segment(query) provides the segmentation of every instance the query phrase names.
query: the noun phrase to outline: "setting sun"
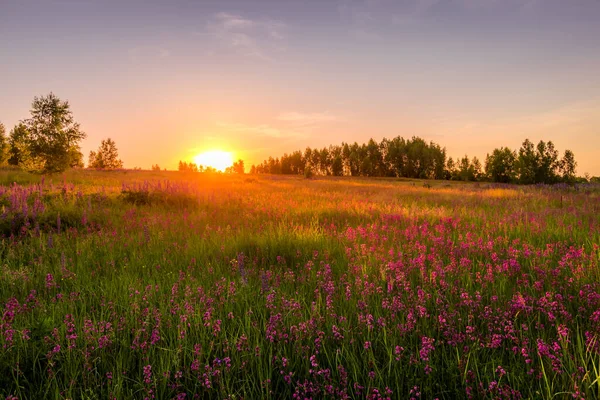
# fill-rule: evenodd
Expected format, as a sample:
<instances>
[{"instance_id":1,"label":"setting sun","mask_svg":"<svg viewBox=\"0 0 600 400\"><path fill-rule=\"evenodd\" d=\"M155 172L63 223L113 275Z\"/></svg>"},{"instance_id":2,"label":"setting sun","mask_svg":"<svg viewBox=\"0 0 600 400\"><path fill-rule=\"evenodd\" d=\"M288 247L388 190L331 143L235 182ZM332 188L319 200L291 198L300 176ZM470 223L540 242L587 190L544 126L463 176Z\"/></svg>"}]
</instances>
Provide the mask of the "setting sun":
<instances>
[{"instance_id":1,"label":"setting sun","mask_svg":"<svg viewBox=\"0 0 600 400\"><path fill-rule=\"evenodd\" d=\"M217 170L221 171L225 171L225 169L233 165L233 158L232 153L228 152L220 151L210 151L201 154L195 157L194 161L198 166L211 167Z\"/></svg>"}]
</instances>

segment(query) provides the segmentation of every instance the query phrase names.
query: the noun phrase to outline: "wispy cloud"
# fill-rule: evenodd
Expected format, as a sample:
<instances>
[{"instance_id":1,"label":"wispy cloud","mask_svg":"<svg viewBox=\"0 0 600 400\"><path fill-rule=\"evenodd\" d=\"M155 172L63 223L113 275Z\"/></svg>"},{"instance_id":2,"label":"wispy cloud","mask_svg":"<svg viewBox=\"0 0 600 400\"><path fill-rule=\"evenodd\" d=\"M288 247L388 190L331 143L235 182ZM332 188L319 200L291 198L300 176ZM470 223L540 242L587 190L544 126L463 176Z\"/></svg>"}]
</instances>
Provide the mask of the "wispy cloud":
<instances>
[{"instance_id":1,"label":"wispy cloud","mask_svg":"<svg viewBox=\"0 0 600 400\"><path fill-rule=\"evenodd\" d=\"M378 40L382 37L374 30L379 19L377 13L377 6L380 0L339 0L337 9L341 19L349 25L349 33L357 39L362 40Z\"/></svg>"},{"instance_id":2,"label":"wispy cloud","mask_svg":"<svg viewBox=\"0 0 600 400\"><path fill-rule=\"evenodd\" d=\"M277 118L278 120L283 121L294 123L307 124L315 124L325 122L335 121L340 119L336 116L326 112L322 113L307 113L297 112L285 112L280 114Z\"/></svg>"},{"instance_id":3,"label":"wispy cloud","mask_svg":"<svg viewBox=\"0 0 600 400\"><path fill-rule=\"evenodd\" d=\"M492 121L467 115L461 115L441 121L435 126L436 131L460 137L462 141L475 138L479 140L471 140L470 147L482 147L482 151L494 146L510 144L517 146L526 138L536 141L541 139L546 140L553 140L560 148L570 148L578 154L596 150L600 144L600 138L597 134L597 127L600 123L600 98L555 107L557 108L522 115L499 118Z\"/></svg>"},{"instance_id":4,"label":"wispy cloud","mask_svg":"<svg viewBox=\"0 0 600 400\"><path fill-rule=\"evenodd\" d=\"M267 19L252 19L236 14L222 12L213 15L206 25L206 33L213 37L220 45L233 50L242 55L256 58L264 60L273 60L272 54L278 52L285 50L284 33L286 26L283 22Z\"/></svg>"},{"instance_id":5,"label":"wispy cloud","mask_svg":"<svg viewBox=\"0 0 600 400\"><path fill-rule=\"evenodd\" d=\"M221 122L217 123L218 127L230 132L244 133L246 134L279 139L306 138L322 124L341 120L341 118L327 112L319 112L309 113L293 111L279 113L271 123L255 124L247 124L235 122Z\"/></svg>"},{"instance_id":6,"label":"wispy cloud","mask_svg":"<svg viewBox=\"0 0 600 400\"><path fill-rule=\"evenodd\" d=\"M218 129L226 133L244 135L249 137L268 138L279 141L290 141L309 138L321 129L323 125L344 119L328 112L309 112L287 111L279 114L261 123L256 124L235 122L222 121L216 123Z\"/></svg>"},{"instance_id":7,"label":"wispy cloud","mask_svg":"<svg viewBox=\"0 0 600 400\"><path fill-rule=\"evenodd\" d=\"M242 133L254 135L262 137L267 137L281 139L279 138L301 137L305 136L302 133L292 129L284 130L268 124L249 125L249 124L225 122L218 122L217 126L230 132Z\"/></svg>"}]
</instances>

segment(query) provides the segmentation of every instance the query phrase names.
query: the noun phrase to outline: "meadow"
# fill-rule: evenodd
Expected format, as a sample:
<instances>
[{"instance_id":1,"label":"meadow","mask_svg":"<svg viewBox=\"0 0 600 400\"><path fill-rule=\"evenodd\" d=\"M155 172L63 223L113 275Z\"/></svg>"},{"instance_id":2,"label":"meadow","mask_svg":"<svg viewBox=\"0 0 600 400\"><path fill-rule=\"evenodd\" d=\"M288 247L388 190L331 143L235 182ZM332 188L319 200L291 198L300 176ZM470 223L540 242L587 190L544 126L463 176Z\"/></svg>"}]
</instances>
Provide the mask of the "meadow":
<instances>
[{"instance_id":1,"label":"meadow","mask_svg":"<svg viewBox=\"0 0 600 400\"><path fill-rule=\"evenodd\" d=\"M476 399L560 398L591 399L600 397L600 188L596 186L509 186L387 179L326 178L127 171L75 171L49 177L6 171L0 173L0 256L0 395L7 399Z\"/></svg>"}]
</instances>

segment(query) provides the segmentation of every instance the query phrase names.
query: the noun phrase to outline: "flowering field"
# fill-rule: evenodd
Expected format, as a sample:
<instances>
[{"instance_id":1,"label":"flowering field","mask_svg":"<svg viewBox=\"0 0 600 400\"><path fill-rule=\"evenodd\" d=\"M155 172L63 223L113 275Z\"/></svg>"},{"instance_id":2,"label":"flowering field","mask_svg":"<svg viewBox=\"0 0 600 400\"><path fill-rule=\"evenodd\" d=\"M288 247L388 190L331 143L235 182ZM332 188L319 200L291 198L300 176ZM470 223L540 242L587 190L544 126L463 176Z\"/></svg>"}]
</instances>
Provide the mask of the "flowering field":
<instances>
[{"instance_id":1,"label":"flowering field","mask_svg":"<svg viewBox=\"0 0 600 400\"><path fill-rule=\"evenodd\" d=\"M0 265L0 395L9 399L257 399L538 398L600 398L600 190L596 187L497 187L411 181L352 179L320 179L137 172L80 172L54 178L1 176Z\"/></svg>"}]
</instances>

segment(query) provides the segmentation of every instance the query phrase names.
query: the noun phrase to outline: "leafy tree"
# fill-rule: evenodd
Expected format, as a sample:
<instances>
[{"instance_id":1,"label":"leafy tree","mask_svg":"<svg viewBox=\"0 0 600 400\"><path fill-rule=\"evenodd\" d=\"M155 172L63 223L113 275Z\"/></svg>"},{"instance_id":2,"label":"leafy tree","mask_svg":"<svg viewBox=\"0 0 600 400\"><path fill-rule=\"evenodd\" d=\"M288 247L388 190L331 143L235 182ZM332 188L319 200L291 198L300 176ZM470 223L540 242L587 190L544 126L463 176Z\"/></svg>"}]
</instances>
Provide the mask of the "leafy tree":
<instances>
[{"instance_id":1,"label":"leafy tree","mask_svg":"<svg viewBox=\"0 0 600 400\"><path fill-rule=\"evenodd\" d=\"M482 173L481 164L477 157L473 157L472 161L471 159L470 171L472 179L472 180L477 181L481 180L483 174Z\"/></svg>"},{"instance_id":2,"label":"leafy tree","mask_svg":"<svg viewBox=\"0 0 600 400\"><path fill-rule=\"evenodd\" d=\"M343 174L343 161L341 155L335 155L333 159L331 165L331 169L332 175L337 176L342 176Z\"/></svg>"},{"instance_id":3,"label":"leafy tree","mask_svg":"<svg viewBox=\"0 0 600 400\"><path fill-rule=\"evenodd\" d=\"M322 175L330 175L330 156L328 148L324 148L318 152L318 161L319 169Z\"/></svg>"},{"instance_id":4,"label":"leafy tree","mask_svg":"<svg viewBox=\"0 0 600 400\"><path fill-rule=\"evenodd\" d=\"M12 129L10 133L8 143L9 143L8 160L9 165L19 166L27 170L39 170L43 168L39 158L35 157L31 154L29 143L29 133L26 125L21 122Z\"/></svg>"},{"instance_id":5,"label":"leafy tree","mask_svg":"<svg viewBox=\"0 0 600 400\"><path fill-rule=\"evenodd\" d=\"M491 155L489 153L486 157L485 164L485 172L489 179L494 182L505 183L511 183L515 178L515 173L516 153L508 148L504 147L494 149Z\"/></svg>"},{"instance_id":6,"label":"leafy tree","mask_svg":"<svg viewBox=\"0 0 600 400\"><path fill-rule=\"evenodd\" d=\"M466 181L472 181L474 180L473 171L471 167L471 163L468 156L466 155L461 159L460 159L458 167L458 174L461 180Z\"/></svg>"},{"instance_id":7,"label":"leafy tree","mask_svg":"<svg viewBox=\"0 0 600 400\"><path fill-rule=\"evenodd\" d=\"M72 165L72 157L77 156L73 149L78 147L79 142L86 137L79 124L75 122L68 101L62 101L51 92L48 96L34 97L31 110L31 118L25 120L26 132L24 142L29 152L30 159L26 163L26 168L49 172L61 172Z\"/></svg>"},{"instance_id":8,"label":"leafy tree","mask_svg":"<svg viewBox=\"0 0 600 400\"><path fill-rule=\"evenodd\" d=\"M451 156L447 161L446 166L446 176L445 174L446 179L451 180L458 180L459 178L458 169L455 162Z\"/></svg>"},{"instance_id":9,"label":"leafy tree","mask_svg":"<svg viewBox=\"0 0 600 400\"><path fill-rule=\"evenodd\" d=\"M562 177L565 173L561 165L571 166L574 161L572 154L568 154L566 160L558 161L557 153L552 142L541 142L536 146L528 140L524 141L519 153L503 147L495 150L485 158L485 175L481 163L475 156L471 159L467 156L457 159L447 158L446 149L433 142L427 143L422 138L414 137L408 140L399 136L390 140L384 138L379 144L373 138L363 145L344 143L338 146L333 145L319 150L307 147L304 152L298 151L291 154L285 154L280 158L270 158L250 169L252 173L287 174L298 174L310 169L310 174L327 175L371 176L392 177L390 176L426 179L445 179L475 181L486 179L506 183L516 181L524 183L544 182L549 183L558 181L560 171ZM574 175L574 168L570 168L567 174Z\"/></svg>"},{"instance_id":10,"label":"leafy tree","mask_svg":"<svg viewBox=\"0 0 600 400\"><path fill-rule=\"evenodd\" d=\"M431 155L430 160L432 163L431 169L433 174L432 178L437 179L444 179L445 177L446 151L446 149L431 141L429 145Z\"/></svg>"},{"instance_id":11,"label":"leafy tree","mask_svg":"<svg viewBox=\"0 0 600 400\"><path fill-rule=\"evenodd\" d=\"M406 156L406 141L401 137L396 137L391 140L387 141L386 151L384 159L387 164L389 169L394 172L394 175L398 177L402 176L402 173L404 169L404 164Z\"/></svg>"},{"instance_id":12,"label":"leafy tree","mask_svg":"<svg viewBox=\"0 0 600 400\"><path fill-rule=\"evenodd\" d=\"M28 135L27 128L23 123L20 123L12 129L9 135L8 143L9 147L8 154L8 163L15 166L20 165L23 158L23 151L26 147L26 139Z\"/></svg>"},{"instance_id":13,"label":"leafy tree","mask_svg":"<svg viewBox=\"0 0 600 400\"><path fill-rule=\"evenodd\" d=\"M560 166L558 158L558 152L551 141L547 142L541 141L535 147L528 139L524 141L519 153L516 164L516 170L519 182L524 184L545 183L551 184L557 182L559 178L558 174Z\"/></svg>"},{"instance_id":14,"label":"leafy tree","mask_svg":"<svg viewBox=\"0 0 600 400\"><path fill-rule=\"evenodd\" d=\"M384 162L384 158L379 144L375 140L371 138L367 144L366 149L366 156L369 160L370 167L369 176L386 176L386 167Z\"/></svg>"},{"instance_id":15,"label":"leafy tree","mask_svg":"<svg viewBox=\"0 0 600 400\"><path fill-rule=\"evenodd\" d=\"M558 170L560 165L558 158L559 153L558 152L551 141L548 142L540 141L536 147L536 158L537 158L535 178L535 183L554 183L558 181Z\"/></svg>"},{"instance_id":16,"label":"leafy tree","mask_svg":"<svg viewBox=\"0 0 600 400\"><path fill-rule=\"evenodd\" d=\"M69 166L72 168L84 168L83 154L82 153L79 146L71 146L69 150L69 158L70 162Z\"/></svg>"},{"instance_id":17,"label":"leafy tree","mask_svg":"<svg viewBox=\"0 0 600 400\"><path fill-rule=\"evenodd\" d=\"M294 151L290 156L290 165L291 173L294 174L303 174L304 170L305 162L301 151Z\"/></svg>"},{"instance_id":18,"label":"leafy tree","mask_svg":"<svg viewBox=\"0 0 600 400\"><path fill-rule=\"evenodd\" d=\"M312 168L309 164L305 169L304 172L304 176L307 180L308 179L312 178L314 174L313 173Z\"/></svg>"},{"instance_id":19,"label":"leafy tree","mask_svg":"<svg viewBox=\"0 0 600 400\"><path fill-rule=\"evenodd\" d=\"M199 167L195 163L182 161L180 159L179 163L178 170L182 172L199 172Z\"/></svg>"},{"instance_id":20,"label":"leafy tree","mask_svg":"<svg viewBox=\"0 0 600 400\"><path fill-rule=\"evenodd\" d=\"M477 158L478 157L474 157L470 160L468 156L466 155L459 161L457 174L459 179L466 181L476 181L480 180L482 176L481 169L481 164Z\"/></svg>"},{"instance_id":21,"label":"leafy tree","mask_svg":"<svg viewBox=\"0 0 600 400\"><path fill-rule=\"evenodd\" d=\"M159 165L157 164L153 164L151 168L152 171L161 171L161 169Z\"/></svg>"},{"instance_id":22,"label":"leafy tree","mask_svg":"<svg viewBox=\"0 0 600 400\"><path fill-rule=\"evenodd\" d=\"M240 159L236 162L234 162L233 167L234 172L240 174L244 174L245 172L245 168L244 161L241 159Z\"/></svg>"},{"instance_id":23,"label":"leafy tree","mask_svg":"<svg viewBox=\"0 0 600 400\"><path fill-rule=\"evenodd\" d=\"M577 162L575 160L574 153L570 150L565 150L564 155L560 163L560 169L563 182L571 183L575 181L576 177L575 173L576 173Z\"/></svg>"},{"instance_id":24,"label":"leafy tree","mask_svg":"<svg viewBox=\"0 0 600 400\"><path fill-rule=\"evenodd\" d=\"M285 152L280 161L281 163L281 170L282 174L292 174L291 157L286 153Z\"/></svg>"},{"instance_id":25,"label":"leafy tree","mask_svg":"<svg viewBox=\"0 0 600 400\"><path fill-rule=\"evenodd\" d=\"M9 157L8 151L9 147L8 140L6 136L6 131L4 126L0 121L0 165L4 165L8 160L8 155Z\"/></svg>"},{"instance_id":26,"label":"leafy tree","mask_svg":"<svg viewBox=\"0 0 600 400\"><path fill-rule=\"evenodd\" d=\"M232 166L228 167L225 172L227 173L231 173L244 174L245 172L244 161L240 159L238 161L234 162Z\"/></svg>"},{"instance_id":27,"label":"leafy tree","mask_svg":"<svg viewBox=\"0 0 600 400\"><path fill-rule=\"evenodd\" d=\"M526 184L532 184L536 182L537 160L534 144L528 139L526 139L519 150L516 166L516 170L518 177L519 183Z\"/></svg>"},{"instance_id":28,"label":"leafy tree","mask_svg":"<svg viewBox=\"0 0 600 400\"><path fill-rule=\"evenodd\" d=\"M115 142L111 138L107 138L109 139L102 140L101 144L97 152L91 151L89 155L88 168L108 169L118 169L123 167L123 163L118 157L118 151Z\"/></svg>"}]
</instances>

